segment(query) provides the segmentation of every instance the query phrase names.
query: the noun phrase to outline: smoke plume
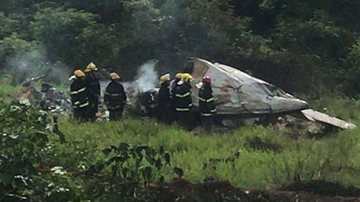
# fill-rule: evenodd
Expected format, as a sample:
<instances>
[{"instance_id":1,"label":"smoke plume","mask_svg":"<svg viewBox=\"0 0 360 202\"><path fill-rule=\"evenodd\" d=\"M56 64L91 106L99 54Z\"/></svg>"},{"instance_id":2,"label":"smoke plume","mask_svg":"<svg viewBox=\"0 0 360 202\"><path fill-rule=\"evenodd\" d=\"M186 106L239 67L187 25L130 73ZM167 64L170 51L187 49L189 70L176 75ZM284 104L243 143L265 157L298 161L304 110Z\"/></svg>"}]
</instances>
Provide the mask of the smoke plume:
<instances>
[{"instance_id":1,"label":"smoke plume","mask_svg":"<svg viewBox=\"0 0 360 202\"><path fill-rule=\"evenodd\" d=\"M8 60L6 65L6 69L12 78L12 84L18 84L24 81L35 77L44 76L44 80L47 81L58 84L62 83L69 77L70 69L64 65L59 63L54 64L49 61L46 56L45 52L40 51L36 50L37 51L33 51L24 53L19 53L14 56Z\"/></svg>"},{"instance_id":2,"label":"smoke plume","mask_svg":"<svg viewBox=\"0 0 360 202\"><path fill-rule=\"evenodd\" d=\"M136 79L131 85L136 87L140 92L144 92L149 90L155 88L158 82L158 75L156 71L155 70L155 66L157 62L156 60L151 60L142 65L138 70Z\"/></svg>"}]
</instances>

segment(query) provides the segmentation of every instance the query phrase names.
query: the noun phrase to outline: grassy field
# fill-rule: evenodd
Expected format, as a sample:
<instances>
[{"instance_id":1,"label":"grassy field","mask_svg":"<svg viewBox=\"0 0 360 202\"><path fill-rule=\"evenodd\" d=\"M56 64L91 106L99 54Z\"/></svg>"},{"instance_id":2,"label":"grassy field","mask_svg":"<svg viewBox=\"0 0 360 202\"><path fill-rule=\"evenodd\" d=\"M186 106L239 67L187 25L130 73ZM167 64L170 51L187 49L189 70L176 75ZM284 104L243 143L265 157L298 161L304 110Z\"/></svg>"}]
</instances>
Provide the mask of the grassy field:
<instances>
[{"instance_id":1,"label":"grassy field","mask_svg":"<svg viewBox=\"0 0 360 202\"><path fill-rule=\"evenodd\" d=\"M90 123L78 124L63 118L60 123L60 127L69 143L63 145L59 144L54 144L62 160L61 165L68 169L73 169L81 167L89 167L90 163L104 158L101 150L110 145L116 145L123 142L135 145L148 145L157 148L162 146L171 153L173 166L182 168L185 173L184 178L195 183L203 181L206 177L212 177L218 180L226 180L238 187L256 189L277 189L296 182L307 182L313 180L324 180L339 183L346 186L360 187L360 141L358 136L360 129L348 130L330 134L320 138L300 137L295 139L271 127L255 126L245 126L229 131L219 130L208 133L201 130L194 132L185 131L174 125L170 126L160 125L151 120L141 120L127 119L117 122ZM341 111L344 118L351 117L359 125L359 112L348 109ZM174 177L170 168L164 171L166 179L169 180ZM331 106L340 108L344 101L333 101ZM80 151L83 155L78 155Z\"/></svg>"}]
</instances>

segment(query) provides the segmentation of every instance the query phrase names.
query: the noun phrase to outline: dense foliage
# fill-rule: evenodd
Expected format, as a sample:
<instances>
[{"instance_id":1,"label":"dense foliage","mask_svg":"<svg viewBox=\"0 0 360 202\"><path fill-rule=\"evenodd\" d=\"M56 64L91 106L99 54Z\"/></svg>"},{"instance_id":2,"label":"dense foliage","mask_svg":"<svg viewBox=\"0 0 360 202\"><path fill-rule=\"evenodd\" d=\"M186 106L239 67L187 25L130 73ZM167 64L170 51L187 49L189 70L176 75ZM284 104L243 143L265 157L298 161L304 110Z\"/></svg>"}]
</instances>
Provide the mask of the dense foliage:
<instances>
[{"instance_id":1,"label":"dense foliage","mask_svg":"<svg viewBox=\"0 0 360 202\"><path fill-rule=\"evenodd\" d=\"M185 65L189 57L195 56L225 63L244 69L249 69L254 74L291 92L305 92L320 96L325 93L340 90L351 96L356 96L359 91L359 79L360 75L358 65L360 27L356 22L360 9L360 3L354 1L322 0L318 1L274 0L150 0L110 0L98 1L88 0L84 1L66 0L57 1L49 0L23 0L19 1L3 0L0 4L0 41L0 66L3 70L8 65L7 61L19 53L37 50L45 52L49 63L63 64L62 68L84 67L90 60L103 67L118 67L125 78L130 78L138 65L149 59L160 59L160 71L180 71Z\"/></svg>"},{"instance_id":2,"label":"dense foliage","mask_svg":"<svg viewBox=\"0 0 360 202\"><path fill-rule=\"evenodd\" d=\"M28 106L9 105L2 101L0 103L0 123L1 143L0 151L1 155L0 160L0 193L3 198L27 198L22 196L27 192L30 192L34 182L33 180L33 176L42 165L41 155L46 148L48 141L49 132L47 129L48 120L46 112L35 110Z\"/></svg>"}]
</instances>

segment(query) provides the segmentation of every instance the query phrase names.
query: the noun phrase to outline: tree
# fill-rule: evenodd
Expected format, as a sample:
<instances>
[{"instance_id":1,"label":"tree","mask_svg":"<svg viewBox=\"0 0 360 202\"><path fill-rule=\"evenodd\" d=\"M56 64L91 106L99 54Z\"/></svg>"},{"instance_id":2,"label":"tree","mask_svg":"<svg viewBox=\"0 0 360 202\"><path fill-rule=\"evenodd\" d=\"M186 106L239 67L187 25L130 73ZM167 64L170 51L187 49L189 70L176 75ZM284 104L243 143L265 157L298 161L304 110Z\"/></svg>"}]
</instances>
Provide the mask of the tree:
<instances>
[{"instance_id":1,"label":"tree","mask_svg":"<svg viewBox=\"0 0 360 202\"><path fill-rule=\"evenodd\" d=\"M111 55L111 47L112 39L108 31L110 29L102 24L97 22L98 17L97 15L73 9L54 8L47 8L37 12L31 25L33 37L44 46L48 53L49 59L54 62L61 61L69 65L79 67L83 66L92 61L101 63L106 55Z\"/></svg>"},{"instance_id":2,"label":"tree","mask_svg":"<svg viewBox=\"0 0 360 202\"><path fill-rule=\"evenodd\" d=\"M16 33L12 33L11 35L6 37L1 40L0 41L0 69L3 69L7 60L11 57L15 56L17 54L26 52L32 50L36 49L36 44L33 43L22 39Z\"/></svg>"},{"instance_id":3,"label":"tree","mask_svg":"<svg viewBox=\"0 0 360 202\"><path fill-rule=\"evenodd\" d=\"M14 31L16 23L18 23L17 21L6 16L5 15L3 12L0 12L0 28L1 26L0 35L0 39L2 39L7 36L8 36Z\"/></svg>"}]
</instances>

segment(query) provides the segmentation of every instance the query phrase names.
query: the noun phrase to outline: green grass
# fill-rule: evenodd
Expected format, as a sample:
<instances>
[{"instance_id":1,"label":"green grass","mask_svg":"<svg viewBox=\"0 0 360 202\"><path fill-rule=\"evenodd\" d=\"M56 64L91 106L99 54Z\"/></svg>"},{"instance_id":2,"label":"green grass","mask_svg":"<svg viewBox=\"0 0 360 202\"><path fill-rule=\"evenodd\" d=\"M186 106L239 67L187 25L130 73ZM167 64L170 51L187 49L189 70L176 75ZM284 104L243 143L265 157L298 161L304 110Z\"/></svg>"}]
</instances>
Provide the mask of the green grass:
<instances>
[{"instance_id":1,"label":"green grass","mask_svg":"<svg viewBox=\"0 0 360 202\"><path fill-rule=\"evenodd\" d=\"M55 144L63 158L62 165L70 169L78 168L82 165L89 166L89 162L93 162L104 158L101 150L107 146L124 142L132 144L141 144L156 147L164 146L166 150L171 152L173 166L181 167L185 172L185 178L195 183L203 181L207 177L213 177L219 180L227 180L237 187L263 189L275 189L293 183L295 178L299 178L304 182L312 180L321 179L346 185L352 185L360 187L360 173L355 171L360 170L359 140L358 136L360 129L343 131L338 134L320 139L311 139L304 137L293 139L286 135L261 126L245 126L234 131L206 134L202 132L188 132L174 126L159 125L152 121L147 121L128 119L119 122L91 123L82 124L72 123L68 120L62 118L60 127L69 142L65 145ZM282 146L282 151L254 150L249 145L249 139L258 137L264 142ZM211 163L209 159L226 159L238 151L240 151L240 157L233 162L219 162ZM167 180L172 179L173 175L170 168L164 171ZM78 155L79 151L83 151L84 155ZM204 169L204 163L210 164Z\"/></svg>"}]
</instances>

